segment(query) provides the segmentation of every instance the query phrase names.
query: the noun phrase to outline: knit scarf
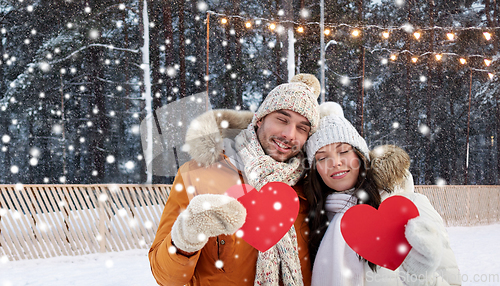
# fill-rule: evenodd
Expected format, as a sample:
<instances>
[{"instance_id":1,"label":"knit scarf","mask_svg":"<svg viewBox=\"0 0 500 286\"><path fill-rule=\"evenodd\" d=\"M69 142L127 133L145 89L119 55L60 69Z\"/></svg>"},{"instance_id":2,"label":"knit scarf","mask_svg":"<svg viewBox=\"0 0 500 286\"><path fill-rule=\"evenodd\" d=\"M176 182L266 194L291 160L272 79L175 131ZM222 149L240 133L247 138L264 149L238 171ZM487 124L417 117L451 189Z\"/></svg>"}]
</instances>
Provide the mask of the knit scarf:
<instances>
[{"instance_id":1,"label":"knit scarf","mask_svg":"<svg viewBox=\"0 0 500 286\"><path fill-rule=\"evenodd\" d=\"M250 184L259 191L266 184L270 182L283 182L291 186L297 183L304 171L301 163L302 155L292 159L287 163L277 161L265 154L260 144L256 133L253 124L250 124L248 128L240 132L235 138L235 146L238 155L244 163L244 172ZM297 235L293 224L290 229L278 243L265 252L259 252L256 268L256 273L254 285L278 285L281 280L285 286L303 285L302 273L298 251Z\"/></svg>"},{"instance_id":2,"label":"knit scarf","mask_svg":"<svg viewBox=\"0 0 500 286\"><path fill-rule=\"evenodd\" d=\"M312 277L312 285L351 286L360 286L364 285L364 263L358 259L356 254L346 243L341 233L340 228L341 218L348 209L356 204L357 199L353 196L348 193L335 193L331 194L326 198L325 207L330 223L318 249L318 252L314 262Z\"/></svg>"}]
</instances>

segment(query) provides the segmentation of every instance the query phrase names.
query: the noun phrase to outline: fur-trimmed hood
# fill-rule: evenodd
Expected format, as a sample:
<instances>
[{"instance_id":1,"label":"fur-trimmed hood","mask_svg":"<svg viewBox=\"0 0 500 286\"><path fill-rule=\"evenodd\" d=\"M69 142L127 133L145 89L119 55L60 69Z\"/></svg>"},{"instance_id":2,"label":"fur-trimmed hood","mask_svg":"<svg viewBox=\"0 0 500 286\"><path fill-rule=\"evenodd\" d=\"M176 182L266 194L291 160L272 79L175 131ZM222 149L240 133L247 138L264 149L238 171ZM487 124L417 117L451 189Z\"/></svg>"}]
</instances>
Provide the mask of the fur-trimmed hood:
<instances>
[{"instance_id":1,"label":"fur-trimmed hood","mask_svg":"<svg viewBox=\"0 0 500 286\"><path fill-rule=\"evenodd\" d=\"M410 156L402 149L394 145L383 145L377 147L370 151L370 171L372 174L376 185L379 190L384 190L390 192L394 191L395 187L401 186L408 177L410 164Z\"/></svg>"},{"instance_id":2,"label":"fur-trimmed hood","mask_svg":"<svg viewBox=\"0 0 500 286\"><path fill-rule=\"evenodd\" d=\"M188 152L192 159L205 166L208 166L220 160L224 148L223 141L224 138L234 138L242 129L246 129L252 120L254 113L250 111L240 111L221 109L208 111L199 116L191 122L187 130L185 141L188 147Z\"/></svg>"}]
</instances>

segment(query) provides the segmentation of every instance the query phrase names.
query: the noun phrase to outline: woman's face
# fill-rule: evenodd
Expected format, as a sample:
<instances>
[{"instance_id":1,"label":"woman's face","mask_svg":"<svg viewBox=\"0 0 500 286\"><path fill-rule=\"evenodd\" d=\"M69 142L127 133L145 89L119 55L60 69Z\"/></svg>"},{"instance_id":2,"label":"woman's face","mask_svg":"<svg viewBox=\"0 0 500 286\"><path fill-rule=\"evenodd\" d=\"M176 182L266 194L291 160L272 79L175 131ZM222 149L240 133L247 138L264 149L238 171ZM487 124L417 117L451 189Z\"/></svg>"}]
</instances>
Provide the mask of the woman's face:
<instances>
[{"instance_id":1,"label":"woman's face","mask_svg":"<svg viewBox=\"0 0 500 286\"><path fill-rule=\"evenodd\" d=\"M358 178L360 166L360 160L358 156L351 145L346 143L332 143L334 144L327 145L318 150L315 155L317 171L326 185L336 191L344 191L354 187Z\"/></svg>"}]
</instances>

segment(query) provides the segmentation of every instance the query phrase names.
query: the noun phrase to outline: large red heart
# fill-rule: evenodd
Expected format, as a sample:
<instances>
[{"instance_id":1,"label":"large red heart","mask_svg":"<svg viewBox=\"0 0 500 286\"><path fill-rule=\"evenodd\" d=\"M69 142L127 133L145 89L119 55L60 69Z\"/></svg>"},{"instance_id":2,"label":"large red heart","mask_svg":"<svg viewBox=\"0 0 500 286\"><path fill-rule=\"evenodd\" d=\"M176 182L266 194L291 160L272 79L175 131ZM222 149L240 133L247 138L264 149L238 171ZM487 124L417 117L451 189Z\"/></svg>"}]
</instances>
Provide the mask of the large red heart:
<instances>
[{"instance_id":1,"label":"large red heart","mask_svg":"<svg viewBox=\"0 0 500 286\"><path fill-rule=\"evenodd\" d=\"M246 209L247 213L246 220L244 224L236 234L241 237L252 246L262 252L266 251L277 243L288 231L294 223L297 217L300 205L298 197L294 189L282 182L271 182L262 187L260 191L258 191L250 185L243 184L233 186L226 191L226 194L237 199Z\"/></svg>"},{"instance_id":2,"label":"large red heart","mask_svg":"<svg viewBox=\"0 0 500 286\"><path fill-rule=\"evenodd\" d=\"M411 250L411 246L408 242L405 236L405 226L410 219L417 217L419 213L415 205L408 199L402 196L392 196L382 202L378 210L368 205L362 204L354 206L347 210L341 220L341 232L347 244L359 255L369 261L380 266L393 270L397 269Z\"/></svg>"}]
</instances>

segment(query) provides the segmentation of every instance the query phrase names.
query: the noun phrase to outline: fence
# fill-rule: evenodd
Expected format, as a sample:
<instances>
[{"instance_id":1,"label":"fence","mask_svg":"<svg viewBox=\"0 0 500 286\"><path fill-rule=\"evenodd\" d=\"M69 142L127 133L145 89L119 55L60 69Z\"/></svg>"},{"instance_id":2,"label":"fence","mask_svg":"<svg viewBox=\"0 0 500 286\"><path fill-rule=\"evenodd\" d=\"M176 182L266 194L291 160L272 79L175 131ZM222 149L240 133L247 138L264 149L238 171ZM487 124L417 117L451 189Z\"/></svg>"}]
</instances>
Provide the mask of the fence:
<instances>
[{"instance_id":1,"label":"fence","mask_svg":"<svg viewBox=\"0 0 500 286\"><path fill-rule=\"evenodd\" d=\"M0 185L0 257L5 255L11 260L44 258L65 255L77 255L109 251L119 251L137 248L147 248L152 244L159 221L170 189L170 185L23 185Z\"/></svg>"},{"instance_id":2,"label":"fence","mask_svg":"<svg viewBox=\"0 0 500 286\"><path fill-rule=\"evenodd\" d=\"M165 185L0 185L0 257L5 256L10 260L45 258L64 255L78 255L109 251L119 251L137 248L148 249L152 243L171 185ZM416 186L416 191L425 194L443 218L447 226L467 226L496 223L500 221L500 186Z\"/></svg>"},{"instance_id":3,"label":"fence","mask_svg":"<svg viewBox=\"0 0 500 286\"><path fill-rule=\"evenodd\" d=\"M423 194L427 196L434 207L442 217L446 226L470 226L492 224L500 221L500 186L478 186L468 185L466 186L415 186L415 191Z\"/></svg>"}]
</instances>

